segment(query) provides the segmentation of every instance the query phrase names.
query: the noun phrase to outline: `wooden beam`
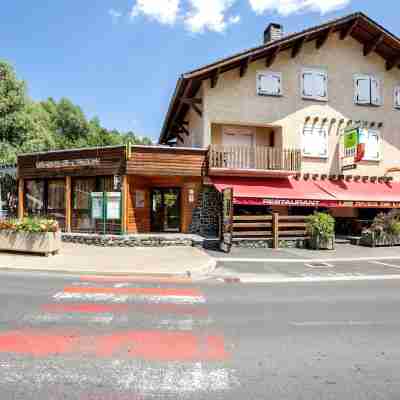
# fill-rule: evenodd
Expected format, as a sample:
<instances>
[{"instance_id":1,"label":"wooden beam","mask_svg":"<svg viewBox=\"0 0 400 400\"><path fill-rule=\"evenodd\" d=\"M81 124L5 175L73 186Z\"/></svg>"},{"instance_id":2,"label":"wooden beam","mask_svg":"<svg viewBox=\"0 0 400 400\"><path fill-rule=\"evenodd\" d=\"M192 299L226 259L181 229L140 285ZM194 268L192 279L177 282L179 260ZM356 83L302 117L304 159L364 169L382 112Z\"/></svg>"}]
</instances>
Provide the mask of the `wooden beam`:
<instances>
[{"instance_id":1,"label":"wooden beam","mask_svg":"<svg viewBox=\"0 0 400 400\"><path fill-rule=\"evenodd\" d=\"M191 104L191 106L196 113L201 117L202 117L202 112L200 108L195 104L193 104L195 103Z\"/></svg>"},{"instance_id":2,"label":"wooden beam","mask_svg":"<svg viewBox=\"0 0 400 400\"><path fill-rule=\"evenodd\" d=\"M184 133L188 136L190 135L189 131L183 126L185 125L183 125L178 122L176 125L177 126L178 126L181 132L177 132L179 133L183 132Z\"/></svg>"},{"instance_id":3,"label":"wooden beam","mask_svg":"<svg viewBox=\"0 0 400 400\"><path fill-rule=\"evenodd\" d=\"M389 71L395 67L400 65L400 55L396 57L386 61L386 70Z\"/></svg>"},{"instance_id":4,"label":"wooden beam","mask_svg":"<svg viewBox=\"0 0 400 400\"><path fill-rule=\"evenodd\" d=\"M23 219L24 215L24 179L20 178L18 181L18 219Z\"/></svg>"},{"instance_id":5,"label":"wooden beam","mask_svg":"<svg viewBox=\"0 0 400 400\"><path fill-rule=\"evenodd\" d=\"M202 104L202 99L200 98L191 98L183 97L179 100L182 102L189 105L194 104Z\"/></svg>"},{"instance_id":6,"label":"wooden beam","mask_svg":"<svg viewBox=\"0 0 400 400\"><path fill-rule=\"evenodd\" d=\"M121 193L122 201L121 208L122 206L121 219L121 230L122 234L123 234L127 233L128 229L128 205L129 187L129 183L128 176L124 174L121 178Z\"/></svg>"},{"instance_id":7,"label":"wooden beam","mask_svg":"<svg viewBox=\"0 0 400 400\"><path fill-rule=\"evenodd\" d=\"M273 216L272 223L272 229L273 245L273 249L278 249L279 247L279 213L275 212L274 212L272 216Z\"/></svg>"},{"instance_id":8,"label":"wooden beam","mask_svg":"<svg viewBox=\"0 0 400 400\"><path fill-rule=\"evenodd\" d=\"M218 67L215 72L212 75L210 79L210 82L211 88L215 88L218 82L219 77L220 73L220 69Z\"/></svg>"},{"instance_id":9,"label":"wooden beam","mask_svg":"<svg viewBox=\"0 0 400 400\"><path fill-rule=\"evenodd\" d=\"M316 49L319 49L325 44L329 37L332 32L333 32L334 26L332 26L323 33L322 33L320 37L317 38L316 43Z\"/></svg>"},{"instance_id":10,"label":"wooden beam","mask_svg":"<svg viewBox=\"0 0 400 400\"><path fill-rule=\"evenodd\" d=\"M340 40L343 40L350 36L356 27L358 25L359 21L357 18L355 21L350 24L340 32Z\"/></svg>"},{"instance_id":11,"label":"wooden beam","mask_svg":"<svg viewBox=\"0 0 400 400\"><path fill-rule=\"evenodd\" d=\"M380 43L384 40L385 36L386 35L382 33L382 34L372 40L368 43L364 45L364 49L363 52L364 56L368 56L368 55L376 50Z\"/></svg>"},{"instance_id":12,"label":"wooden beam","mask_svg":"<svg viewBox=\"0 0 400 400\"><path fill-rule=\"evenodd\" d=\"M251 55L244 60L240 66L240 70L239 72L240 78L244 77L248 69L248 67L251 61Z\"/></svg>"},{"instance_id":13,"label":"wooden beam","mask_svg":"<svg viewBox=\"0 0 400 400\"><path fill-rule=\"evenodd\" d=\"M67 232L71 232L72 216L72 191L71 176L66 176L65 181L65 231Z\"/></svg>"},{"instance_id":14,"label":"wooden beam","mask_svg":"<svg viewBox=\"0 0 400 400\"><path fill-rule=\"evenodd\" d=\"M272 53L267 56L265 64L267 68L271 67L277 56L280 51L281 46L279 44L272 52Z\"/></svg>"},{"instance_id":15,"label":"wooden beam","mask_svg":"<svg viewBox=\"0 0 400 400\"><path fill-rule=\"evenodd\" d=\"M294 58L298 55L307 39L307 36L304 36L298 40L294 45L292 49L291 57Z\"/></svg>"},{"instance_id":16,"label":"wooden beam","mask_svg":"<svg viewBox=\"0 0 400 400\"><path fill-rule=\"evenodd\" d=\"M183 125L189 126L187 125L189 125L189 121L183 121L179 122Z\"/></svg>"},{"instance_id":17,"label":"wooden beam","mask_svg":"<svg viewBox=\"0 0 400 400\"><path fill-rule=\"evenodd\" d=\"M177 141L178 139L180 142L184 143L184 139L178 134L176 134Z\"/></svg>"}]
</instances>

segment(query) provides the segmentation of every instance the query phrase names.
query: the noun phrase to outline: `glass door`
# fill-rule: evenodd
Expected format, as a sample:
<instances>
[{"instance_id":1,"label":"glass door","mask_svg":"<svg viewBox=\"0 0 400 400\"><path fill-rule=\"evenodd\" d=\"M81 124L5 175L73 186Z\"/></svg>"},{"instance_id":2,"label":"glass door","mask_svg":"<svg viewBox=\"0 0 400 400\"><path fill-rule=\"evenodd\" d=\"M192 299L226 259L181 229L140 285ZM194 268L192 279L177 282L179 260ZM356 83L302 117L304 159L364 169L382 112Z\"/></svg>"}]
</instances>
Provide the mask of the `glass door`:
<instances>
[{"instance_id":1,"label":"glass door","mask_svg":"<svg viewBox=\"0 0 400 400\"><path fill-rule=\"evenodd\" d=\"M180 232L180 189L174 188L157 188L152 190L152 205L151 214L152 230L154 232Z\"/></svg>"}]
</instances>

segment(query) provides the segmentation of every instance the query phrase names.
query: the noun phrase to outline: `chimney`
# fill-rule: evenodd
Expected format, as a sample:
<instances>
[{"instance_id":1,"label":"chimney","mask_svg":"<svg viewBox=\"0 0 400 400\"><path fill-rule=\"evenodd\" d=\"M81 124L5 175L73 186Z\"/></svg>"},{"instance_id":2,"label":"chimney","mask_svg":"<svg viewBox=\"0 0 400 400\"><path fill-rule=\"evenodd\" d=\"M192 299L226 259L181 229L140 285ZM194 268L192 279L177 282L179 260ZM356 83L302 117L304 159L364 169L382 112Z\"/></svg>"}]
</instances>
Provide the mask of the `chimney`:
<instances>
[{"instance_id":1,"label":"chimney","mask_svg":"<svg viewBox=\"0 0 400 400\"><path fill-rule=\"evenodd\" d=\"M270 42L281 39L283 36L283 27L281 24L275 23L270 23L264 32L264 44L270 43Z\"/></svg>"}]
</instances>

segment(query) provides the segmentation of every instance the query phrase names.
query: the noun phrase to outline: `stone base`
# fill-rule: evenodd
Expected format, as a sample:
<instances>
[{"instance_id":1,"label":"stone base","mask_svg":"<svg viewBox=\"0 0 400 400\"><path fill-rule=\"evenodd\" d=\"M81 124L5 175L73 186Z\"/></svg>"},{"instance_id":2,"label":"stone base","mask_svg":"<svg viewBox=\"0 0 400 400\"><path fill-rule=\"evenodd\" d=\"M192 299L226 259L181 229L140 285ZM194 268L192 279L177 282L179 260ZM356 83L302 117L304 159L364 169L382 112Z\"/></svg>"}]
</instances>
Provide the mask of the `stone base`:
<instances>
[{"instance_id":1,"label":"stone base","mask_svg":"<svg viewBox=\"0 0 400 400\"><path fill-rule=\"evenodd\" d=\"M159 247L182 246L191 247L196 246L200 247L203 243L204 239L195 235L147 235L143 234L137 235L108 235L69 233L62 233L62 240L65 242L90 245L104 247Z\"/></svg>"},{"instance_id":2,"label":"stone base","mask_svg":"<svg viewBox=\"0 0 400 400\"><path fill-rule=\"evenodd\" d=\"M270 239L263 239L265 240L257 239L235 239L232 244L233 247L246 248L273 248L273 243L272 238ZM279 244L279 248L306 248L306 238L286 238L284 239L280 239Z\"/></svg>"}]
</instances>

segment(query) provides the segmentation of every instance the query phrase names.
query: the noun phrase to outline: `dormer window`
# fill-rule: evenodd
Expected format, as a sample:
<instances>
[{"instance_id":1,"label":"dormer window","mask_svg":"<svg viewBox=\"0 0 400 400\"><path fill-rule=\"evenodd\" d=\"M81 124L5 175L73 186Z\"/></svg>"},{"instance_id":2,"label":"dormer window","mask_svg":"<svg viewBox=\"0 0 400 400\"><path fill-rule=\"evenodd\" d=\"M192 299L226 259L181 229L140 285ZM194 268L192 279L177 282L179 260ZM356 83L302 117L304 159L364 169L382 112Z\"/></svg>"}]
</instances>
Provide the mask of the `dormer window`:
<instances>
[{"instance_id":1,"label":"dormer window","mask_svg":"<svg viewBox=\"0 0 400 400\"><path fill-rule=\"evenodd\" d=\"M321 101L328 101L328 79L327 72L322 70L314 69L305 69L302 71L301 82L302 98L307 99Z\"/></svg>"},{"instance_id":2,"label":"dormer window","mask_svg":"<svg viewBox=\"0 0 400 400\"><path fill-rule=\"evenodd\" d=\"M257 72L257 94L263 96L282 96L282 74L280 73L267 71Z\"/></svg>"}]
</instances>

